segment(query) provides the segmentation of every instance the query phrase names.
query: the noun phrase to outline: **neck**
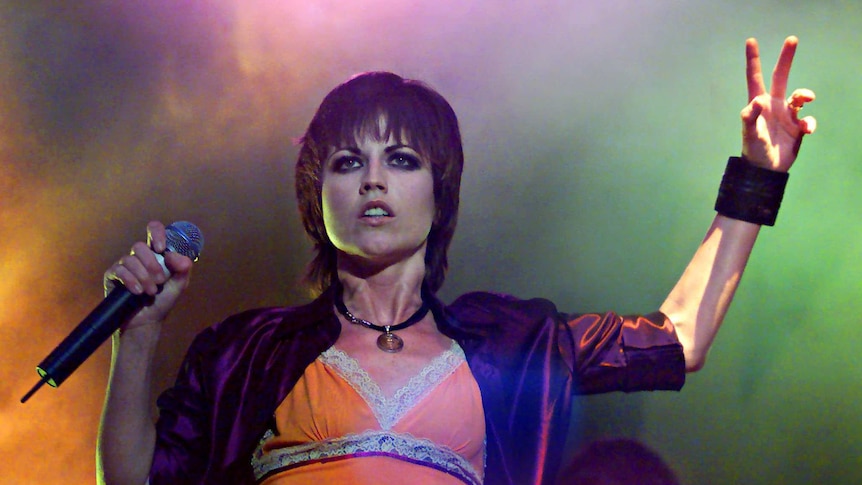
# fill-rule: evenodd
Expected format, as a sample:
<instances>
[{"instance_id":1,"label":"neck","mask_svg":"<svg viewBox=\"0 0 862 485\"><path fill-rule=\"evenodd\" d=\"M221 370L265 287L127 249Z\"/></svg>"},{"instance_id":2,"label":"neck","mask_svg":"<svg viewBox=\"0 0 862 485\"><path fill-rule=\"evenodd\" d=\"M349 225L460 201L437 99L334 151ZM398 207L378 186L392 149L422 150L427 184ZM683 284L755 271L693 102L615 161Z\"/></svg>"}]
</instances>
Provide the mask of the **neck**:
<instances>
[{"instance_id":1,"label":"neck","mask_svg":"<svg viewBox=\"0 0 862 485\"><path fill-rule=\"evenodd\" d=\"M339 257L337 276L343 287L343 299L346 306L356 317L371 321L383 326L396 324L403 321L416 311L422 305L421 290L425 274L424 255L422 255L421 264L412 259L388 266L378 271L368 271L366 266L358 266L348 258Z\"/></svg>"}]
</instances>

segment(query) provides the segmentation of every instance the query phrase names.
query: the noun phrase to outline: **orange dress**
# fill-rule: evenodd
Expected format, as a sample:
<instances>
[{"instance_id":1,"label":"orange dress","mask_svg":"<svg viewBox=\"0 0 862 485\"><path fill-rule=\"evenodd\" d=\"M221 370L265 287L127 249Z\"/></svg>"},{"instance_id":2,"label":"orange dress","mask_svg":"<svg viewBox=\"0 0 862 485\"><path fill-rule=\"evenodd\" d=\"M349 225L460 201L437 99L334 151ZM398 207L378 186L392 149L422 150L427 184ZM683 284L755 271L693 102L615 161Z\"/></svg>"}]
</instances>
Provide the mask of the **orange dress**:
<instances>
[{"instance_id":1,"label":"orange dress","mask_svg":"<svg viewBox=\"0 0 862 485\"><path fill-rule=\"evenodd\" d=\"M274 485L305 483L326 484L428 483L441 484L482 484L485 454L485 424L480 392L464 357L463 350L453 341L453 346L437 357L393 396L384 396L379 387L352 357L334 347L323 352L310 366L275 412L275 428L263 437L251 462L259 484Z\"/></svg>"}]
</instances>

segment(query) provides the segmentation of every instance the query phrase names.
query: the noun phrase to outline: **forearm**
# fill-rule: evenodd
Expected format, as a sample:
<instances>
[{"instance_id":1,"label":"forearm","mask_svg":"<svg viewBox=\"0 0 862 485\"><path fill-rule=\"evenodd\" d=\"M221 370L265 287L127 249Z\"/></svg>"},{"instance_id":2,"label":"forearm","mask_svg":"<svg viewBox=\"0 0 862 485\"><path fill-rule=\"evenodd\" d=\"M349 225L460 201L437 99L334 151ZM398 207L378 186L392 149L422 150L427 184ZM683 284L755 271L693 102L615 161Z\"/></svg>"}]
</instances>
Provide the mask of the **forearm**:
<instances>
[{"instance_id":1,"label":"forearm","mask_svg":"<svg viewBox=\"0 0 862 485\"><path fill-rule=\"evenodd\" d=\"M152 362L158 340L158 330L151 328L137 328L122 336L115 334L112 341L112 359L110 376L100 429L97 453L97 470L98 482L104 484L145 484L148 477L155 446L155 427L150 404Z\"/></svg>"},{"instance_id":2,"label":"forearm","mask_svg":"<svg viewBox=\"0 0 862 485\"><path fill-rule=\"evenodd\" d=\"M682 275L662 305L660 309L673 323L684 350L687 371L691 372L702 368L709 349L731 302L760 229L759 225L728 218L717 214L706 236Z\"/></svg>"},{"instance_id":3,"label":"forearm","mask_svg":"<svg viewBox=\"0 0 862 485\"><path fill-rule=\"evenodd\" d=\"M785 41L772 75L772 83L768 91L764 82L757 42L753 38L746 41L746 71L749 104L741 111L742 129L741 160L732 158L728 162L716 204L717 215L704 240L678 282L660 308L670 319L684 348L687 371L695 371L701 367L735 293L759 231L760 224L773 224L782 198L788 171L795 162L803 136L814 132L817 123L813 117L798 118L798 113L804 104L815 100L814 93L807 89L795 89L789 99L785 99L791 65L799 39L791 35Z\"/></svg>"}]
</instances>

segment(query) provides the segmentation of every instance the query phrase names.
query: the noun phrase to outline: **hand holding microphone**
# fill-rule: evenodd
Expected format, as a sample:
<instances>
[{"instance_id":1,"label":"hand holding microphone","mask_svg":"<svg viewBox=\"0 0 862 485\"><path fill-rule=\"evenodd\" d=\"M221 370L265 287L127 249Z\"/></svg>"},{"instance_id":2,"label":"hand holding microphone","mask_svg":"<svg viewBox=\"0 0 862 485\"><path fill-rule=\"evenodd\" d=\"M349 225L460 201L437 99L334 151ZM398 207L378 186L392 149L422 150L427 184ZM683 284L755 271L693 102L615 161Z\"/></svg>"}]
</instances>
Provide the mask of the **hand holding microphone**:
<instances>
[{"instance_id":1,"label":"hand holding microphone","mask_svg":"<svg viewBox=\"0 0 862 485\"><path fill-rule=\"evenodd\" d=\"M198 228L189 222L176 222L166 227L158 221L152 221L147 225L147 241L134 243L130 252L122 257L105 272L104 277L105 295L109 295L116 287L125 287L128 291L145 299L146 305L130 320L122 323L122 332L145 326L151 323L160 323L167 315L189 283L193 262L197 260L203 245L203 237Z\"/></svg>"},{"instance_id":2,"label":"hand holding microphone","mask_svg":"<svg viewBox=\"0 0 862 485\"><path fill-rule=\"evenodd\" d=\"M165 228L161 223L151 222L148 226L148 241L136 243L131 252L110 268L105 275L106 297L72 332L61 344L36 367L41 379L20 401L25 402L45 383L56 388L73 372L113 333L126 323L125 331L160 323L175 303L179 295L188 284L192 264L198 257L203 246L203 237L196 225L186 222L177 222Z\"/></svg>"}]
</instances>

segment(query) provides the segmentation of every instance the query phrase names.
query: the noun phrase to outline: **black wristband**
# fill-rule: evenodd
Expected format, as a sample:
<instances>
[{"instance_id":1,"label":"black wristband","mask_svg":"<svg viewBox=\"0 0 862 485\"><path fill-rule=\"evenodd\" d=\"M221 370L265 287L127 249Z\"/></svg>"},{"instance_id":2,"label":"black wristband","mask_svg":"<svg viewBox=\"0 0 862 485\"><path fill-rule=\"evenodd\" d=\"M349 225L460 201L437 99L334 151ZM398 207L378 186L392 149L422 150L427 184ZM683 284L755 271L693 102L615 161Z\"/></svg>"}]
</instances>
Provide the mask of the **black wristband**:
<instances>
[{"instance_id":1,"label":"black wristband","mask_svg":"<svg viewBox=\"0 0 862 485\"><path fill-rule=\"evenodd\" d=\"M756 166L739 157L730 157L720 186L714 209L721 215L735 219L762 225L773 226L782 200L789 174L785 172L778 172Z\"/></svg>"}]
</instances>

